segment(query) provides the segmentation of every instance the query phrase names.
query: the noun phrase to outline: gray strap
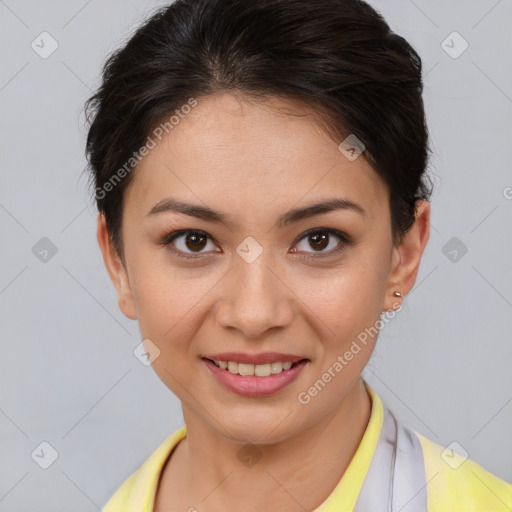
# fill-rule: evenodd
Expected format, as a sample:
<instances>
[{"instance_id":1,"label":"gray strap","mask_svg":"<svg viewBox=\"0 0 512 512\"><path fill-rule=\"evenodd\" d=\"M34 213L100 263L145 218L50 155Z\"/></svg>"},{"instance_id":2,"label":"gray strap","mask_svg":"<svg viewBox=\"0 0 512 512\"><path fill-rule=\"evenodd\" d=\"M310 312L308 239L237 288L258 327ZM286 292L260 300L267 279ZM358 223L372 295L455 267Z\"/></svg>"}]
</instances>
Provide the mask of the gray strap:
<instances>
[{"instance_id":1,"label":"gray strap","mask_svg":"<svg viewBox=\"0 0 512 512\"><path fill-rule=\"evenodd\" d=\"M374 456L357 501L354 512L427 512L426 483L422 450L418 439L414 432L403 425L397 423L396 419L389 409L384 405L383 424Z\"/></svg>"},{"instance_id":2,"label":"gray strap","mask_svg":"<svg viewBox=\"0 0 512 512\"><path fill-rule=\"evenodd\" d=\"M415 433L404 425L398 423L398 433L397 454L395 472L395 483L393 486L393 505L392 510L398 512L427 512L427 501L426 478L424 464L423 453L419 439Z\"/></svg>"}]
</instances>

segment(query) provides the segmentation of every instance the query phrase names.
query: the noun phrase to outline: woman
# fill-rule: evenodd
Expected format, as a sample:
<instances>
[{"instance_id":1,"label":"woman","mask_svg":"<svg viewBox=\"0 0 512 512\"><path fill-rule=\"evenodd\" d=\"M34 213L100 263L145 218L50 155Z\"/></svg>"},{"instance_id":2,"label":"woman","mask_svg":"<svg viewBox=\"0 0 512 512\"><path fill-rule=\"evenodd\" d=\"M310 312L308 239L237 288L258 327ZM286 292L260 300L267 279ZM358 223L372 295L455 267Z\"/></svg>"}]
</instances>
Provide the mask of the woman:
<instances>
[{"instance_id":1,"label":"woman","mask_svg":"<svg viewBox=\"0 0 512 512\"><path fill-rule=\"evenodd\" d=\"M138 321L147 358L163 382L181 401L186 426L171 434L104 506L103 511L217 511L235 508L246 511L395 511L512 510L512 486L477 465L400 424L361 375L376 343L383 315L393 316L414 284L429 235L428 135L422 99L421 59L406 41L392 32L376 10L359 0L179 0L154 14L106 64L100 89L86 104L91 123L86 149L98 208L98 241L123 314Z\"/></svg>"}]
</instances>

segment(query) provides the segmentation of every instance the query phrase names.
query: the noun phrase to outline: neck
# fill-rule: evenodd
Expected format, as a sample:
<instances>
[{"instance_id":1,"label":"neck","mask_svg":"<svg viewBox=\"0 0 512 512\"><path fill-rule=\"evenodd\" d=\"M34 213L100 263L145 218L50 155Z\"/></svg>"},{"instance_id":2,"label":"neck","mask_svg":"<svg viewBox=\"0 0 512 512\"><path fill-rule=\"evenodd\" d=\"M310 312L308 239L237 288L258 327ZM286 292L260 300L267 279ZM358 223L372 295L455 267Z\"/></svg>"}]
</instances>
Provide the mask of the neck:
<instances>
[{"instance_id":1,"label":"neck","mask_svg":"<svg viewBox=\"0 0 512 512\"><path fill-rule=\"evenodd\" d=\"M183 499L184 511L194 506L199 510L226 510L227 506L240 508L247 512L267 509L270 502L274 510L312 510L320 505L332 491L344 474L358 447L369 421L371 410L371 400L362 381L358 379L349 390L338 407L312 426L303 430L299 434L271 444L248 445L228 439L203 422L191 411L183 410L188 434L179 444L172 456L174 470L166 480L162 479L162 486L178 488ZM245 465L240 459L241 453L254 458Z\"/></svg>"}]
</instances>

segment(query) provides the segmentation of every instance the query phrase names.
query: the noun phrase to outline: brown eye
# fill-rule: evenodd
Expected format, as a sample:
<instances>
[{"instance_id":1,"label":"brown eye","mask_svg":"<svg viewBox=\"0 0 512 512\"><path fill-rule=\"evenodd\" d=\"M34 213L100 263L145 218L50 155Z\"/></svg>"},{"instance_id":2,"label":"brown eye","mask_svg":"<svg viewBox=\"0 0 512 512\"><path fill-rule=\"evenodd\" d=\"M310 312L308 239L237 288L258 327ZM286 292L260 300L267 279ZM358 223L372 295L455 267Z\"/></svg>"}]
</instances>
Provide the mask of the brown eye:
<instances>
[{"instance_id":1,"label":"brown eye","mask_svg":"<svg viewBox=\"0 0 512 512\"><path fill-rule=\"evenodd\" d=\"M308 238L311 247L312 247L316 250L321 250L326 249L324 248L328 246L329 240L329 235L325 234L315 233L317 234L310 235Z\"/></svg>"},{"instance_id":2,"label":"brown eye","mask_svg":"<svg viewBox=\"0 0 512 512\"><path fill-rule=\"evenodd\" d=\"M208 238L200 234L192 233L185 235L186 242L185 243L188 249L194 251L199 250L199 251L205 247Z\"/></svg>"},{"instance_id":3,"label":"brown eye","mask_svg":"<svg viewBox=\"0 0 512 512\"><path fill-rule=\"evenodd\" d=\"M208 234L204 232L195 230L179 230L181 231L176 231L167 236L161 244L167 247L170 251L179 256L191 258L204 255L212 250L216 252L220 252ZM203 251L206 247L209 251ZM209 243L211 247L207 247Z\"/></svg>"},{"instance_id":4,"label":"brown eye","mask_svg":"<svg viewBox=\"0 0 512 512\"><path fill-rule=\"evenodd\" d=\"M302 235L302 236L292 249L293 253L302 252L308 254L312 254L316 257L329 256L341 251L352 243L349 237L340 231L329 228L317 228L309 231Z\"/></svg>"}]
</instances>

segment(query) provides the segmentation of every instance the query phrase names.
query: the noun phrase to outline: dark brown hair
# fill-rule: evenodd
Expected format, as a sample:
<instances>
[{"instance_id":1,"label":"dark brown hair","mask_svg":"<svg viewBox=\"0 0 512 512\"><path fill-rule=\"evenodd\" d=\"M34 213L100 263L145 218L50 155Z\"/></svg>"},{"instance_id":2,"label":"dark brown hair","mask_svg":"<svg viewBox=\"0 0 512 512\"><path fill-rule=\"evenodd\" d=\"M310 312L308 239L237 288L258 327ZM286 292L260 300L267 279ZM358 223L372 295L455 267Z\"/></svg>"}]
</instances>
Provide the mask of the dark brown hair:
<instances>
[{"instance_id":1,"label":"dark brown hair","mask_svg":"<svg viewBox=\"0 0 512 512\"><path fill-rule=\"evenodd\" d=\"M422 65L420 57L405 39L392 32L382 16L362 0L178 0L153 13L137 30L124 46L111 54L103 66L101 87L86 101L85 110L89 128L86 145L86 156L98 209L105 214L108 229L117 252L122 255L121 223L124 191L130 182L137 163L136 156L159 124L182 112L183 106L208 95L231 91L262 99L271 96L287 97L308 105L325 120L326 129L339 143L352 133L365 145L364 155L389 188L393 239L396 244L414 223L416 199L430 199L431 189L426 171L430 151L422 94Z\"/></svg>"}]
</instances>

